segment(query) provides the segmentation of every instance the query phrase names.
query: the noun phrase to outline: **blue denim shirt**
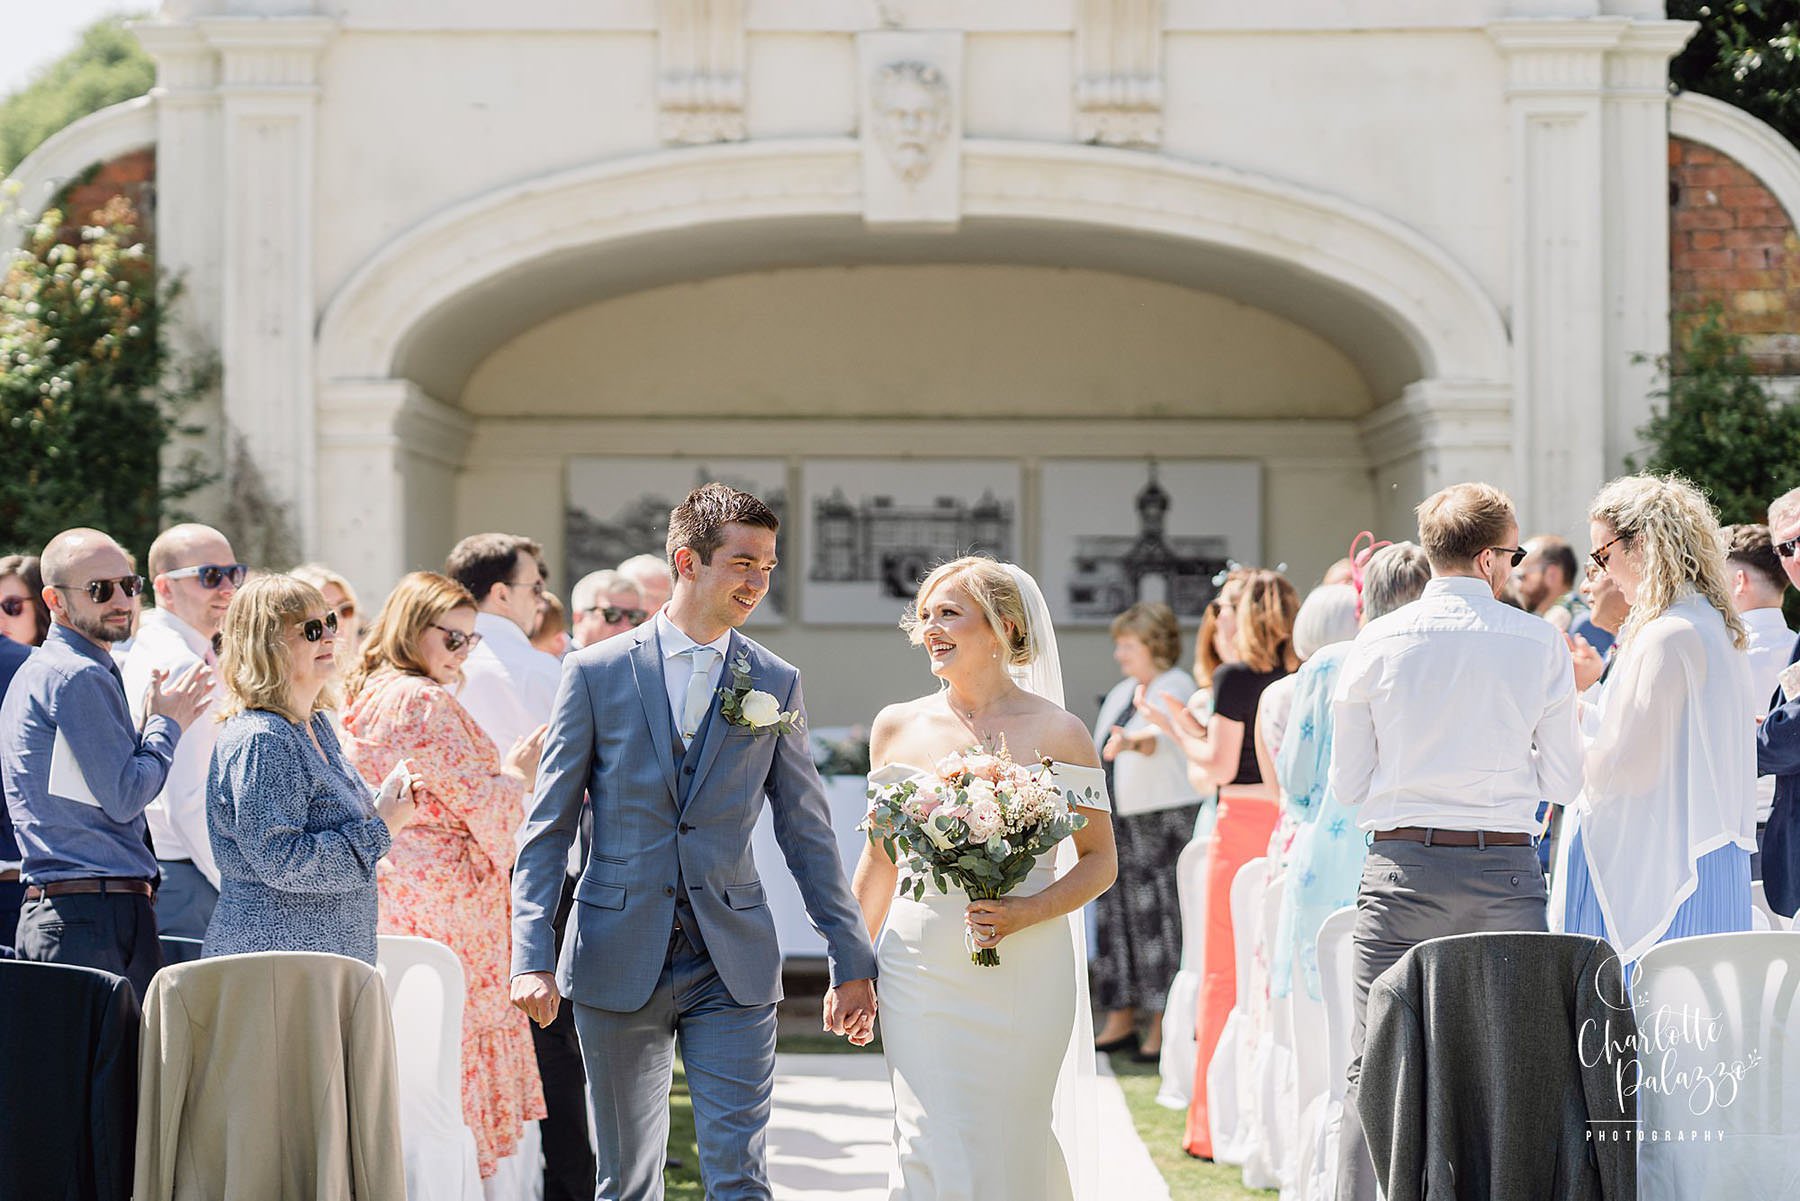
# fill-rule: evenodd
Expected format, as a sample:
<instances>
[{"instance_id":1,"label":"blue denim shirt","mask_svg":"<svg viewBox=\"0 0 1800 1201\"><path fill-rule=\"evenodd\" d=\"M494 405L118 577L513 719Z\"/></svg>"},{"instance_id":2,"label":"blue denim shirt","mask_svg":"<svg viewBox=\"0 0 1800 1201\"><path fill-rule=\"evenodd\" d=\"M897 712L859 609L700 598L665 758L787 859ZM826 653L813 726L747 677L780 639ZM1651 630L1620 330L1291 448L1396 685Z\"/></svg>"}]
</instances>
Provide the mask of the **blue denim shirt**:
<instances>
[{"instance_id":1,"label":"blue denim shirt","mask_svg":"<svg viewBox=\"0 0 1800 1201\"><path fill-rule=\"evenodd\" d=\"M155 879L159 870L145 839L144 809L163 787L181 731L171 718L150 715L140 735L130 718L119 673L107 651L65 625L55 624L43 643L18 670L0 708L0 770L7 808L23 854L23 880L34 884L93 877ZM53 773L61 742L62 762Z\"/></svg>"}]
</instances>

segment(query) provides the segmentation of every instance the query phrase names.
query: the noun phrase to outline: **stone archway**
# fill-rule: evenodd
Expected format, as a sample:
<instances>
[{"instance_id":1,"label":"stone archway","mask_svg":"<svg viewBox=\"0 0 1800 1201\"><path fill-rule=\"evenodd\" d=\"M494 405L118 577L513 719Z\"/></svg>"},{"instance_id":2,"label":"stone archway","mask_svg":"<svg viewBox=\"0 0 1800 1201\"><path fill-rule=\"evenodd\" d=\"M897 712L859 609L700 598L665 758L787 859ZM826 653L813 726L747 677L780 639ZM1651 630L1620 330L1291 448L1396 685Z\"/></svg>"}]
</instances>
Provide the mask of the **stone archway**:
<instances>
[{"instance_id":1,"label":"stone archway","mask_svg":"<svg viewBox=\"0 0 1800 1201\"><path fill-rule=\"evenodd\" d=\"M1093 147L972 140L962 144L961 224L948 232L893 234L864 226L860 145L848 138L684 148L598 164L492 191L422 222L365 263L329 300L318 329L315 366L319 387L314 465L318 511L311 527L357 577L391 580L431 538L418 513L445 513L470 423L452 403L458 378L488 349L576 304L676 280L797 263L992 260L1096 266L1125 274L1204 280L1206 287L1285 316L1333 341L1356 361L1381 405L1362 425L1381 492L1406 497L1454 475L1510 475L1511 345L1498 309L1469 273L1437 245L1395 220L1338 198L1229 168Z\"/></svg>"}]
</instances>

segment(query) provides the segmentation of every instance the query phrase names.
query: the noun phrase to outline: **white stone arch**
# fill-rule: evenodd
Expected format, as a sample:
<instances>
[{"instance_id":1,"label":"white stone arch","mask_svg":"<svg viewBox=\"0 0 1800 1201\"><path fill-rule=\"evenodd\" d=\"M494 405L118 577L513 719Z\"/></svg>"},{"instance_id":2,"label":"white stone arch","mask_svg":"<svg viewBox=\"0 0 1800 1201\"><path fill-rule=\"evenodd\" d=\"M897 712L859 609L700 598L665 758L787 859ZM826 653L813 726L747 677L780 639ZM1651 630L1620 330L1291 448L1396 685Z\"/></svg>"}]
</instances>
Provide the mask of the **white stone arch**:
<instances>
[{"instance_id":1,"label":"white stone arch","mask_svg":"<svg viewBox=\"0 0 1800 1201\"><path fill-rule=\"evenodd\" d=\"M1202 287L1284 315L1334 341L1364 368L1380 407L1361 426L1379 495L1416 498L1421 488L1464 477L1504 478L1510 458L1512 348L1500 310L1467 269L1442 248L1400 222L1345 199L1230 168L1092 146L972 140L963 143L961 226L953 231L897 235L864 227L861 150L853 139L807 139L682 148L600 163L507 186L447 208L389 241L332 292L316 330L317 437L299 448L325 457L302 472L317 482L317 534L354 578L391 579L449 533L447 499L473 424L451 401L459 387L448 360L475 358L536 323L595 298L593 276L611 274L614 292L670 281L653 273L675 248L688 278L791 263L883 261L881 246L945 262L1000 257L1156 276L1173 260L1192 260Z\"/></svg>"},{"instance_id":2,"label":"white stone arch","mask_svg":"<svg viewBox=\"0 0 1800 1201\"><path fill-rule=\"evenodd\" d=\"M1738 107L1710 97L1684 92L1670 103L1670 134L1716 149L1746 169L1769 189L1794 223L1800 227L1800 150L1768 124Z\"/></svg>"},{"instance_id":3,"label":"white stone arch","mask_svg":"<svg viewBox=\"0 0 1800 1201\"><path fill-rule=\"evenodd\" d=\"M153 98L142 96L100 109L64 127L33 150L5 181L16 192L0 213L0 247L17 248L27 230L62 188L90 167L156 144L157 124Z\"/></svg>"},{"instance_id":4,"label":"white stone arch","mask_svg":"<svg viewBox=\"0 0 1800 1201\"><path fill-rule=\"evenodd\" d=\"M1336 286L1381 317L1418 352L1422 378L1504 386L1510 376L1510 344L1499 310L1470 273L1447 252L1402 223L1341 198L1230 168L1086 146L972 140L964 143L964 221L1038 222L1067 229L1148 234L1241 254L1246 262L1283 265ZM388 243L340 286L324 308L318 339L319 379L343 381L390 378L406 341L443 305L518 270L523 264L657 233L717 226L859 217L862 203L858 145L845 138L679 149L601 163L501 188L442 211Z\"/></svg>"}]
</instances>

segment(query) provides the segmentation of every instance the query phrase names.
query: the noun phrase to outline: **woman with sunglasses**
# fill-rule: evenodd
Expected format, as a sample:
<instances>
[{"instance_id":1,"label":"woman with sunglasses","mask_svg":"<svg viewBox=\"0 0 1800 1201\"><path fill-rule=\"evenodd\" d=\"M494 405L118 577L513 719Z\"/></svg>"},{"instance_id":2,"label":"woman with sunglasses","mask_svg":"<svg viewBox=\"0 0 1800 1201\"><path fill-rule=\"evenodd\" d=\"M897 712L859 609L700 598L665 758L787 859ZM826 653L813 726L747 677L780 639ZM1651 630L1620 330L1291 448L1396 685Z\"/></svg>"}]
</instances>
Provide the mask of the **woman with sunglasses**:
<instances>
[{"instance_id":1,"label":"woman with sunglasses","mask_svg":"<svg viewBox=\"0 0 1800 1201\"><path fill-rule=\"evenodd\" d=\"M1584 792L1574 808L1579 818L1567 860L1565 929L1606 937L1628 964L1661 940L1751 929L1750 855L1755 849L1755 728L1745 630L1728 597L1724 541L1714 511L1700 491L1677 477L1630 476L1612 481L1596 496L1589 513L1593 563L1616 583L1632 610L1618 634L1618 652L1597 703L1580 705L1587 742ZM1577 643L1576 682L1583 690L1599 677L1601 661L1591 649Z\"/></svg>"},{"instance_id":2,"label":"woman with sunglasses","mask_svg":"<svg viewBox=\"0 0 1800 1201\"><path fill-rule=\"evenodd\" d=\"M465 1121L475 1136L480 1174L487 1179L517 1148L524 1122L544 1118L546 1110L527 1017L510 1003L510 872L524 797L534 784L545 731L542 726L501 754L458 698L466 657L478 642L475 599L465 587L444 575L419 571L402 578L366 633L360 662L352 673L345 722L350 760L373 782L407 761L417 770L417 818L395 841L380 879L381 932L431 938L452 948L463 964L467 986L463 1023L462 1092Z\"/></svg>"},{"instance_id":3,"label":"woman with sunglasses","mask_svg":"<svg viewBox=\"0 0 1800 1201\"><path fill-rule=\"evenodd\" d=\"M326 714L337 704L337 619L317 589L291 577L270 574L248 582L233 598L223 622L219 666L224 692L220 728L208 773L207 812L214 855L221 879L220 896L207 928L203 953L208 956L277 950L328 952L376 962L377 864L414 813L411 782L403 769L390 774L376 793L366 786L346 758Z\"/></svg>"},{"instance_id":4,"label":"woman with sunglasses","mask_svg":"<svg viewBox=\"0 0 1800 1201\"><path fill-rule=\"evenodd\" d=\"M50 615L42 596L44 589L37 555L9 555L0 558L0 635L30 648L41 645L50 628Z\"/></svg>"}]
</instances>

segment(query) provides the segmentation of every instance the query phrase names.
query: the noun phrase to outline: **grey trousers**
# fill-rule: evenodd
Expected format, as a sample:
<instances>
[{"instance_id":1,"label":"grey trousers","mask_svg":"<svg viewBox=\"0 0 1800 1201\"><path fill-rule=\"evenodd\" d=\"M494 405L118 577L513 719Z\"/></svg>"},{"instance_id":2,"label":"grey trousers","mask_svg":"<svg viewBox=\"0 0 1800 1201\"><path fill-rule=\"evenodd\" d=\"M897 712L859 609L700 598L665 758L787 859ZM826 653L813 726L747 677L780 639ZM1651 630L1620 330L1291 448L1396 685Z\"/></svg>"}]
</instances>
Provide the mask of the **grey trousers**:
<instances>
[{"instance_id":1,"label":"grey trousers","mask_svg":"<svg viewBox=\"0 0 1800 1201\"><path fill-rule=\"evenodd\" d=\"M669 1132L669 1103L675 1048L679 1044L696 1123L701 1172L708 1201L770 1201L766 1161L766 1129L771 1112L777 1023L775 1005L740 1006L731 998L708 955L677 933L671 940L662 975L649 1001L639 1011L621 1013L575 1004L575 1024L585 1062L598 1162L596 1201L661 1201L664 1195L663 1171Z\"/></svg>"},{"instance_id":2,"label":"grey trousers","mask_svg":"<svg viewBox=\"0 0 1800 1201\"><path fill-rule=\"evenodd\" d=\"M1547 893L1535 846L1452 847L1386 839L1370 845L1358 893L1353 956L1355 988L1353 1056L1340 1133L1337 1197L1342 1201L1375 1201L1378 1194L1374 1168L1357 1108L1360 1067L1369 992L1374 981L1416 944L1434 938L1470 933L1547 931Z\"/></svg>"},{"instance_id":3,"label":"grey trousers","mask_svg":"<svg viewBox=\"0 0 1800 1201\"><path fill-rule=\"evenodd\" d=\"M206 929L218 900L219 893L190 860L159 860L160 878L156 900L158 935L204 940Z\"/></svg>"}]
</instances>

